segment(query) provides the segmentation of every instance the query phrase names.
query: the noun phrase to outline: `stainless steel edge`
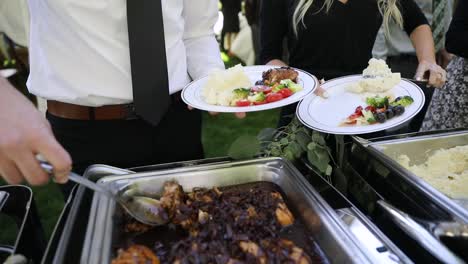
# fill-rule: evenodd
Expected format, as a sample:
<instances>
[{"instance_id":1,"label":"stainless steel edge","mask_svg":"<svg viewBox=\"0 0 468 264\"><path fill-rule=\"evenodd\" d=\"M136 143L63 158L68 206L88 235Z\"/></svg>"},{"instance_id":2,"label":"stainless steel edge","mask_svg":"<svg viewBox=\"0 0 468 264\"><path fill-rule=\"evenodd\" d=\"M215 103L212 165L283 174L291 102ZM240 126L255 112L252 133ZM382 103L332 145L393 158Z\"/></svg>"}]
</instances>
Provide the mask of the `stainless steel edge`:
<instances>
[{"instance_id":1,"label":"stainless steel edge","mask_svg":"<svg viewBox=\"0 0 468 264\"><path fill-rule=\"evenodd\" d=\"M95 234L94 229L101 229L100 225L94 221L96 218L98 206L100 199L93 199L92 202L90 211L89 220L85 236L85 240L81 257L81 263L88 263L91 250L88 245L91 245L90 241L95 238L92 236ZM108 175L125 175L133 173L132 171L115 167L104 165L97 165L99 164L88 167L83 176L84 177L90 179L96 179Z\"/></svg>"},{"instance_id":2,"label":"stainless steel edge","mask_svg":"<svg viewBox=\"0 0 468 264\"><path fill-rule=\"evenodd\" d=\"M9 193L4 191L0 191L0 213L2 209L8 199L9 195Z\"/></svg>"},{"instance_id":3,"label":"stainless steel edge","mask_svg":"<svg viewBox=\"0 0 468 264\"><path fill-rule=\"evenodd\" d=\"M407 234L415 240L427 250L434 256L438 259L444 263L451 263L458 264L466 263L458 257L453 253L438 240L428 231L411 218L408 214L402 212L391 205L381 200L377 202L398 226L402 228Z\"/></svg>"},{"instance_id":4,"label":"stainless steel edge","mask_svg":"<svg viewBox=\"0 0 468 264\"><path fill-rule=\"evenodd\" d=\"M199 186L210 187L216 185L220 186L237 184L256 180L269 180L280 185L284 191L289 190L296 202L300 213L303 214L310 213L309 217L305 217L306 222L312 223L320 227L314 234L321 237L316 240L326 241L326 245L320 243L321 248L326 247L328 251L326 256L340 258L338 263L375 263L375 259L360 248L359 242L330 207L290 163L278 158L267 158L254 160L217 164L209 164L159 171L146 172L120 176L110 176L101 179L97 182L115 188L122 188L135 181L142 181L151 180L151 184L157 188L162 187L161 183L168 180L175 179L187 190ZM94 232L100 227L106 231L90 235L87 234L86 247L95 252L90 258L82 257L82 263L110 263L111 252L109 252L112 239L112 219L115 203L99 199L94 222ZM279 172L287 172L288 177L280 176ZM213 183L214 178L220 182ZM231 172L234 167L237 173ZM249 174L248 178L243 174ZM90 217L90 225L93 220ZM344 255L337 256L339 253Z\"/></svg>"},{"instance_id":5,"label":"stainless steel edge","mask_svg":"<svg viewBox=\"0 0 468 264\"><path fill-rule=\"evenodd\" d=\"M433 187L428 183L420 178L416 175L403 167L395 161L377 149L375 144L369 146L368 150L373 154L379 159L384 162L390 167L404 177L401 178L410 183L430 198L433 202L437 204L443 208L453 216L456 220L461 221L468 224L468 210L464 208L459 204Z\"/></svg>"}]
</instances>

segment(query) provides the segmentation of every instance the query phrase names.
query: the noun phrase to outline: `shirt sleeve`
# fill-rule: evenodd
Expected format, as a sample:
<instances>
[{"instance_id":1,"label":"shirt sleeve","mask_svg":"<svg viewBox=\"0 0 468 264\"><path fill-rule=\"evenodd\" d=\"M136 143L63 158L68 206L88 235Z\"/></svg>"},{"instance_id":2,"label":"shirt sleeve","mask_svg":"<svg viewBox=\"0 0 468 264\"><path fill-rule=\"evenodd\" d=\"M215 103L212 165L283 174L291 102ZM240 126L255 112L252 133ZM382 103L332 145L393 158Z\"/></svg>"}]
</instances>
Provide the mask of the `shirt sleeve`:
<instances>
[{"instance_id":1,"label":"shirt sleeve","mask_svg":"<svg viewBox=\"0 0 468 264\"><path fill-rule=\"evenodd\" d=\"M225 68L220 55L219 45L215 37L214 26L218 18L218 0L184 0L183 16L185 21L185 28L183 37L187 55L187 62L188 72L192 79L196 79L205 76L215 69L223 69Z\"/></svg>"},{"instance_id":2,"label":"shirt sleeve","mask_svg":"<svg viewBox=\"0 0 468 264\"><path fill-rule=\"evenodd\" d=\"M281 59L283 52L283 40L287 33L288 23L287 17L288 17L286 4L286 0L266 0L261 3L260 25L261 39L260 62L266 63L273 59Z\"/></svg>"},{"instance_id":3,"label":"shirt sleeve","mask_svg":"<svg viewBox=\"0 0 468 264\"><path fill-rule=\"evenodd\" d=\"M446 50L461 57L468 58L468 0L459 0L457 7L450 26L446 36Z\"/></svg>"},{"instance_id":4,"label":"shirt sleeve","mask_svg":"<svg viewBox=\"0 0 468 264\"><path fill-rule=\"evenodd\" d=\"M419 7L415 2L414 0L400 0L399 2L400 10L402 14L403 20L403 25L404 29L408 35L412 35L410 34L418 27L425 24L429 25L428 21Z\"/></svg>"}]
</instances>

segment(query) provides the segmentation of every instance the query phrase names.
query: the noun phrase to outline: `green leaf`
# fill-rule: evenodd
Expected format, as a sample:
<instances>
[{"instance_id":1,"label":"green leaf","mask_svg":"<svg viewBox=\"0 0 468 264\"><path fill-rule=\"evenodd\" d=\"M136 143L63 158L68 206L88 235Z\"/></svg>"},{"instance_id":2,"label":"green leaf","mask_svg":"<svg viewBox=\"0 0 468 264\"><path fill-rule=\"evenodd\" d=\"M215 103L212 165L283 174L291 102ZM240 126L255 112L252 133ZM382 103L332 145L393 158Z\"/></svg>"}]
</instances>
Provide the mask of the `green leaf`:
<instances>
[{"instance_id":1,"label":"green leaf","mask_svg":"<svg viewBox=\"0 0 468 264\"><path fill-rule=\"evenodd\" d=\"M294 161L295 159L295 157L292 151L288 148L286 149L285 150L283 156L285 158L291 161Z\"/></svg>"},{"instance_id":2,"label":"green leaf","mask_svg":"<svg viewBox=\"0 0 468 264\"><path fill-rule=\"evenodd\" d=\"M287 145L289 142L287 138L283 138L280 140L280 144L285 145Z\"/></svg>"},{"instance_id":3,"label":"green leaf","mask_svg":"<svg viewBox=\"0 0 468 264\"><path fill-rule=\"evenodd\" d=\"M330 176L331 176L333 169L331 165L328 165L328 166L325 172L325 175Z\"/></svg>"},{"instance_id":4,"label":"green leaf","mask_svg":"<svg viewBox=\"0 0 468 264\"><path fill-rule=\"evenodd\" d=\"M259 153L260 149L260 142L255 138L257 137L244 135L236 139L232 144L228 152L229 157L233 158L234 159L245 159L252 158L257 154Z\"/></svg>"},{"instance_id":5,"label":"green leaf","mask_svg":"<svg viewBox=\"0 0 468 264\"><path fill-rule=\"evenodd\" d=\"M325 173L329 165L330 159L327 152L320 148L316 148L312 150L309 150L307 154L309 162L318 169L321 173Z\"/></svg>"},{"instance_id":6,"label":"green leaf","mask_svg":"<svg viewBox=\"0 0 468 264\"><path fill-rule=\"evenodd\" d=\"M297 142L294 141L290 143L288 147L291 151L296 159L300 158L302 155L304 151L303 150L301 147Z\"/></svg>"},{"instance_id":7,"label":"green leaf","mask_svg":"<svg viewBox=\"0 0 468 264\"><path fill-rule=\"evenodd\" d=\"M307 147L308 150L311 151L315 150L318 146L315 142L312 142L308 144Z\"/></svg>"},{"instance_id":8,"label":"green leaf","mask_svg":"<svg viewBox=\"0 0 468 264\"><path fill-rule=\"evenodd\" d=\"M310 137L307 133L303 131L299 131L296 135L296 141L303 150L306 151L307 149L308 144L311 142L311 138Z\"/></svg>"},{"instance_id":9,"label":"green leaf","mask_svg":"<svg viewBox=\"0 0 468 264\"><path fill-rule=\"evenodd\" d=\"M264 128L266 129L262 129L257 136L257 139L260 141L273 141L274 137L277 132L277 130L273 128Z\"/></svg>"},{"instance_id":10,"label":"green leaf","mask_svg":"<svg viewBox=\"0 0 468 264\"><path fill-rule=\"evenodd\" d=\"M318 144L322 146L325 146L326 145L326 141L325 140L324 135L319 132L315 131L313 131L312 136L312 140Z\"/></svg>"}]
</instances>

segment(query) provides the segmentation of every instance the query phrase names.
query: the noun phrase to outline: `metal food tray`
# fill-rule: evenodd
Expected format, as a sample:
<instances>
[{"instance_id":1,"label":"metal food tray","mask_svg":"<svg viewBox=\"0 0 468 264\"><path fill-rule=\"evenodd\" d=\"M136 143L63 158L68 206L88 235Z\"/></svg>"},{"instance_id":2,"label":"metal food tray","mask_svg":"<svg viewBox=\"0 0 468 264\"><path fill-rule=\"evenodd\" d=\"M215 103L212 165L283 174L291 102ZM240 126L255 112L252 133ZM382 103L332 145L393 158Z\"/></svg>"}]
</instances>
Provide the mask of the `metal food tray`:
<instances>
[{"instance_id":1,"label":"metal food tray","mask_svg":"<svg viewBox=\"0 0 468 264\"><path fill-rule=\"evenodd\" d=\"M163 183L169 180L175 180L182 185L185 191L189 191L196 187L228 186L260 181L265 181L277 184L283 191L294 208L310 233L328 259L332 263L376 263L376 259L364 249L359 246L359 242L346 225L333 210L307 182L301 174L288 162L279 158L268 158L255 160L203 165L159 171L130 174L122 176L112 176L103 178L97 182L116 191L120 191L130 184L137 182L143 182L153 185L162 192ZM111 262L112 253L111 248L114 225L114 213L116 209L116 203L101 195L94 195L85 241L81 258L81 263L98 264Z\"/></svg>"},{"instance_id":2,"label":"metal food tray","mask_svg":"<svg viewBox=\"0 0 468 264\"><path fill-rule=\"evenodd\" d=\"M468 224L468 200L462 199L453 199L447 196L413 173L402 166L397 161L398 155L407 155L414 164L421 164L426 160L428 155L439 149L445 148L445 149L468 144L468 131L447 132L420 136L397 138L397 139L370 141L364 143L370 152L387 164L401 175L411 184L421 191L434 202L446 210L454 216L466 224Z\"/></svg>"}]
</instances>

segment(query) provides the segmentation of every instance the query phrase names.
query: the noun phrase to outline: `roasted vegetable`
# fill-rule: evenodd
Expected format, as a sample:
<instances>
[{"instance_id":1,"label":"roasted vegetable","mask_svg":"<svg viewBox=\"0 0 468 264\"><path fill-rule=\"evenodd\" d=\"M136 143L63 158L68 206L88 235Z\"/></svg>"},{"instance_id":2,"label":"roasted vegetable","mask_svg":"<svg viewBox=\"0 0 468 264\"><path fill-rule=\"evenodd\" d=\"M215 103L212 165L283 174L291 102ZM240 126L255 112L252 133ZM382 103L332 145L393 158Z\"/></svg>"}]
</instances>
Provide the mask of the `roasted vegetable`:
<instances>
[{"instance_id":1,"label":"roasted vegetable","mask_svg":"<svg viewBox=\"0 0 468 264\"><path fill-rule=\"evenodd\" d=\"M401 106L406 107L410 105L414 102L414 99L412 97L408 96L401 96L403 97L398 97L390 104L393 106Z\"/></svg>"}]
</instances>

